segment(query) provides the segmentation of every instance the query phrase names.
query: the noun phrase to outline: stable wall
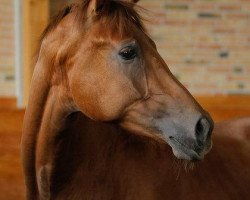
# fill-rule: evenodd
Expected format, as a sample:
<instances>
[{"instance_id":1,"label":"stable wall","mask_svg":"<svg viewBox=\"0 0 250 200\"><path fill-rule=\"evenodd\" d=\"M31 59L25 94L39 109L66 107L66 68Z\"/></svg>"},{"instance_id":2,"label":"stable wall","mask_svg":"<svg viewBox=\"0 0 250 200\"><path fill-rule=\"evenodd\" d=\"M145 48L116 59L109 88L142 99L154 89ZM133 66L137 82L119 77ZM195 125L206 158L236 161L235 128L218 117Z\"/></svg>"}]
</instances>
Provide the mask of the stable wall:
<instances>
[{"instance_id":1,"label":"stable wall","mask_svg":"<svg viewBox=\"0 0 250 200\"><path fill-rule=\"evenodd\" d=\"M0 96L10 97L15 95L15 65L14 61L15 59L14 54L15 50L14 45L14 5L12 0L0 0Z\"/></svg>"}]
</instances>

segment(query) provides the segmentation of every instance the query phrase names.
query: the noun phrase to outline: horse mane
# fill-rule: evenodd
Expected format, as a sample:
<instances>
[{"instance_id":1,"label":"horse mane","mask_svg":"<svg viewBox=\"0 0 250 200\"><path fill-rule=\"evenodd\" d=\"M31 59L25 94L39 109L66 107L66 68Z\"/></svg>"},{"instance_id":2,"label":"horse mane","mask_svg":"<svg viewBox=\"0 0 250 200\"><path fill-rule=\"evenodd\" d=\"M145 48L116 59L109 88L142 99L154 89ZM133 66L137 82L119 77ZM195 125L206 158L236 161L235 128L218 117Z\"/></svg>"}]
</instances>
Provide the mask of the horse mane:
<instances>
[{"instance_id":1,"label":"horse mane","mask_svg":"<svg viewBox=\"0 0 250 200\"><path fill-rule=\"evenodd\" d=\"M137 5L133 3L121 1L114 0L110 0L101 7L96 11L96 15L93 16L93 21L97 21L101 19L104 19L105 24L109 25L113 25L116 29L121 34L130 30L131 30L131 23L137 27L144 32L147 32L143 24L143 19L138 12L144 9ZM66 17L70 13L75 13L75 21L81 28L85 23L88 18L87 13L87 9L89 4L91 0L79 0L74 3L65 7L64 9L58 12L58 13L51 21L45 29L40 38L40 44L44 38L55 29L65 16Z\"/></svg>"},{"instance_id":2,"label":"horse mane","mask_svg":"<svg viewBox=\"0 0 250 200\"><path fill-rule=\"evenodd\" d=\"M63 9L58 12L57 15L55 15L47 26L44 30L40 37L40 42L52 31L54 30L64 17L68 15L70 13L73 6L73 4L68 6L67 6Z\"/></svg>"}]
</instances>

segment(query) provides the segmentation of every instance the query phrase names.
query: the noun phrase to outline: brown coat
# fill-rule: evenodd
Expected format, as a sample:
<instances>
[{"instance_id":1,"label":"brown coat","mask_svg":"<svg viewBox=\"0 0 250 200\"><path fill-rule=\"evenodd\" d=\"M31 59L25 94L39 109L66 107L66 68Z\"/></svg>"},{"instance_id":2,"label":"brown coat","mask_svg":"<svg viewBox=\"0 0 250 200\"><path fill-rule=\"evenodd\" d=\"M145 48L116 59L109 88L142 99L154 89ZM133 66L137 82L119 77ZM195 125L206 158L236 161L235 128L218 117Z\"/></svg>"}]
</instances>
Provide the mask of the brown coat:
<instances>
[{"instance_id":1,"label":"brown coat","mask_svg":"<svg viewBox=\"0 0 250 200\"><path fill-rule=\"evenodd\" d=\"M196 163L193 170L187 170L190 164L182 165L179 159L192 160L202 160L211 148L211 136L213 128L213 122L208 113L204 111L191 95L171 73L166 64L159 54L154 43L147 34L133 4L114 0L83 0L64 10L45 30L41 43L32 81L29 102L25 116L22 141L22 157L28 200L66 199L71 200L140 200L191 199L247 199L250 179L249 138L249 118L214 126L214 147L204 160Z\"/></svg>"}]
</instances>

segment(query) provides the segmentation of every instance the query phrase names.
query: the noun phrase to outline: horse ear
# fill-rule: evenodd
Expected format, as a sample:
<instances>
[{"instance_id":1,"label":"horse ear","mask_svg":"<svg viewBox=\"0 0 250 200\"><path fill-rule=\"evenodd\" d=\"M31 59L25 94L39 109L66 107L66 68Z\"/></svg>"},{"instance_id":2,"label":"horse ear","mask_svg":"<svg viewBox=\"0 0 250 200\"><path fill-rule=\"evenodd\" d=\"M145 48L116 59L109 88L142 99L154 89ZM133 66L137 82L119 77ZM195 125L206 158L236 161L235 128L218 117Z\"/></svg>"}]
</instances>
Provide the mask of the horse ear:
<instances>
[{"instance_id":1,"label":"horse ear","mask_svg":"<svg viewBox=\"0 0 250 200\"><path fill-rule=\"evenodd\" d=\"M92 14L97 12L99 9L103 7L103 5L109 0L90 0L88 8L88 16Z\"/></svg>"}]
</instances>

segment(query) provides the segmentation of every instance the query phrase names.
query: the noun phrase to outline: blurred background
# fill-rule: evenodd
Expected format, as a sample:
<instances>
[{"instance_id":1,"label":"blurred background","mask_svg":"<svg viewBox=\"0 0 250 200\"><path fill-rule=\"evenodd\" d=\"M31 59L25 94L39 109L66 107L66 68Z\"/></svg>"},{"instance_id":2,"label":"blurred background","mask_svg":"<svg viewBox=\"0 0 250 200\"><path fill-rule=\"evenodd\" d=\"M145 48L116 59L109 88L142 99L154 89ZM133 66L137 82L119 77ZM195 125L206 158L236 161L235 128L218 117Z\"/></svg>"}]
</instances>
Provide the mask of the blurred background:
<instances>
[{"instance_id":1,"label":"blurred background","mask_svg":"<svg viewBox=\"0 0 250 200\"><path fill-rule=\"evenodd\" d=\"M146 22L149 33L157 45L160 53L174 74L190 91L195 97L211 114L213 118L217 121L244 116L250 116L250 0L141 0L139 4L148 10L146 18L150 20ZM34 67L32 61L40 35L52 17L67 4L71 3L71 0L0 0L0 200L24 199L24 189L20 163L19 148L23 116L28 97L30 81Z\"/></svg>"}]
</instances>

